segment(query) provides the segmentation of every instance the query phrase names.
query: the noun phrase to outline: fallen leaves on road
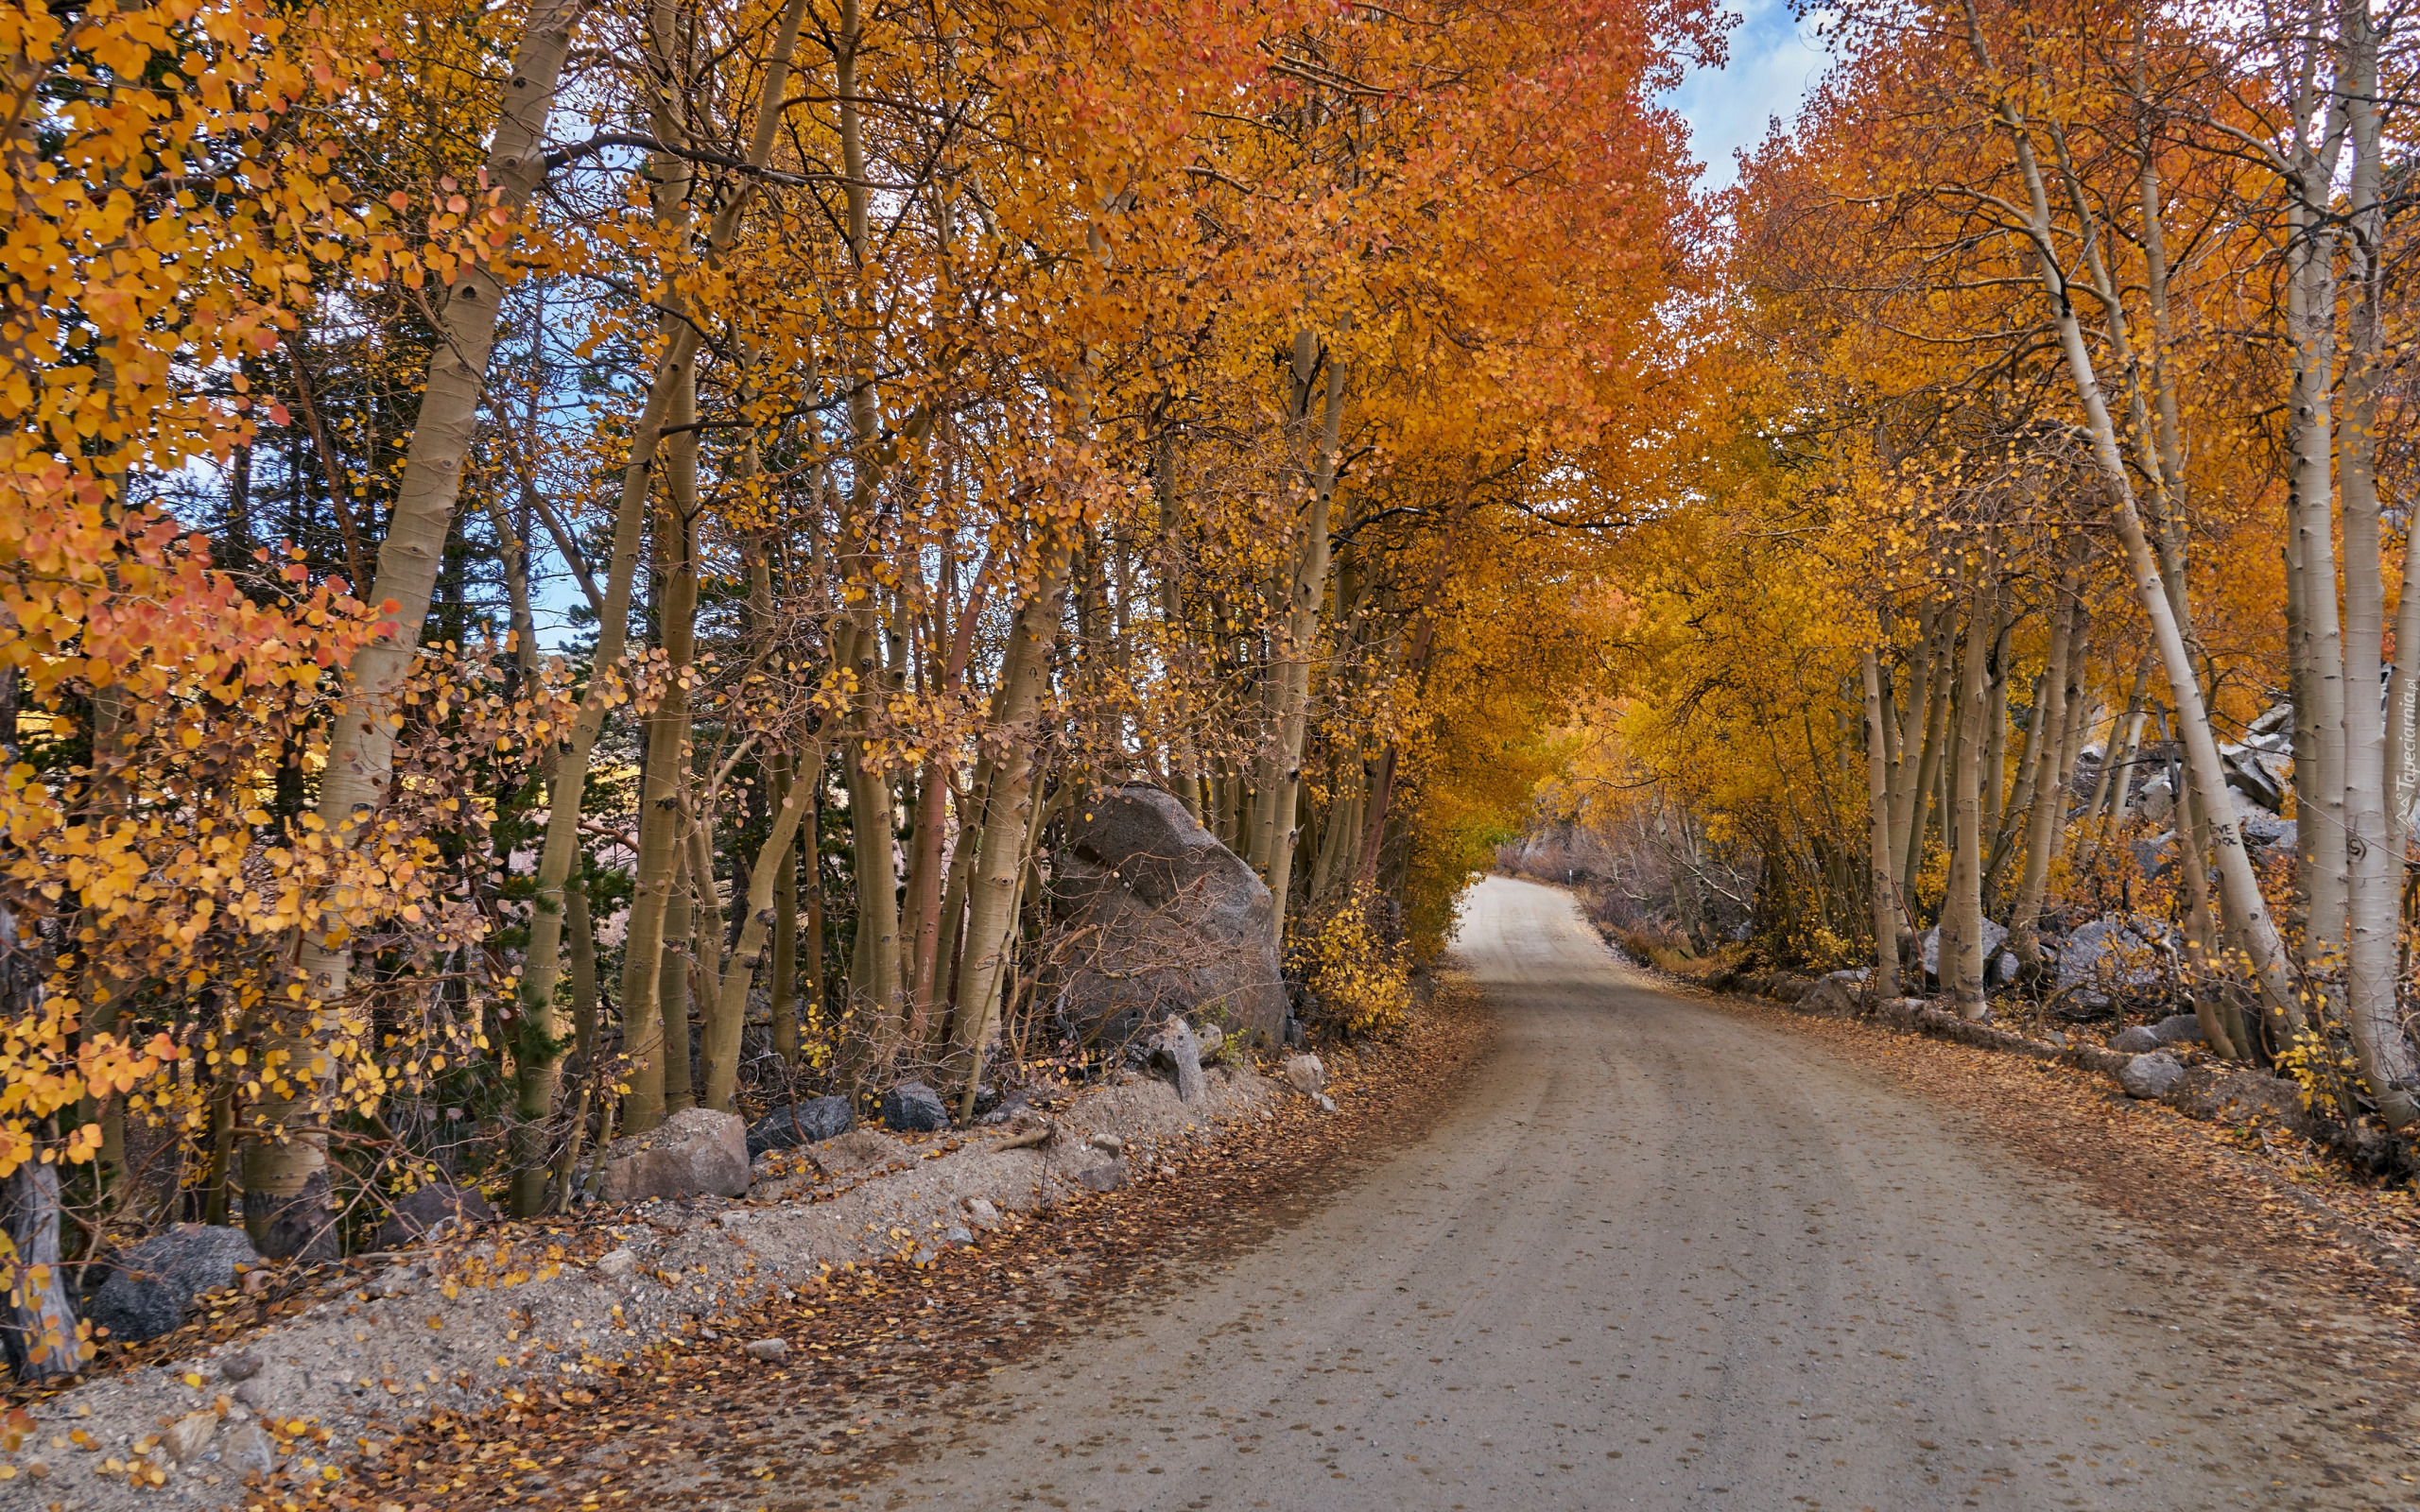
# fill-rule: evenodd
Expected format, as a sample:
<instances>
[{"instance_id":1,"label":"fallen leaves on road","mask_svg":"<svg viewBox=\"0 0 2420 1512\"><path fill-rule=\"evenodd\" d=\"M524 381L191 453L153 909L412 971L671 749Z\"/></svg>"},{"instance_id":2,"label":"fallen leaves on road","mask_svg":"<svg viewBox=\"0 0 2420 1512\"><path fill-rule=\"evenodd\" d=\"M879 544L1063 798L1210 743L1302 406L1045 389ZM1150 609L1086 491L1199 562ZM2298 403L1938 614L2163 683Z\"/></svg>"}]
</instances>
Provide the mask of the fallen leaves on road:
<instances>
[{"instance_id":1,"label":"fallen leaves on road","mask_svg":"<svg viewBox=\"0 0 2420 1512\"><path fill-rule=\"evenodd\" d=\"M2199 1260L2215 1251L2275 1279L2279 1293L2298 1292L2377 1319L2408 1346L2420 1347L2412 1312L2420 1294L2411 1270L2420 1263L2420 1215L2411 1192L2362 1180L2304 1142L2190 1119L2164 1104L2129 1098L2105 1077L2072 1068L1837 1020L1806 1018L1767 1004L1720 997L1711 1004L1819 1040L1842 1057L1884 1072L1892 1080L1974 1112L1991 1131L2043 1166L2079 1180L2083 1197L2142 1226L2150 1239L2182 1258Z\"/></svg>"}]
</instances>

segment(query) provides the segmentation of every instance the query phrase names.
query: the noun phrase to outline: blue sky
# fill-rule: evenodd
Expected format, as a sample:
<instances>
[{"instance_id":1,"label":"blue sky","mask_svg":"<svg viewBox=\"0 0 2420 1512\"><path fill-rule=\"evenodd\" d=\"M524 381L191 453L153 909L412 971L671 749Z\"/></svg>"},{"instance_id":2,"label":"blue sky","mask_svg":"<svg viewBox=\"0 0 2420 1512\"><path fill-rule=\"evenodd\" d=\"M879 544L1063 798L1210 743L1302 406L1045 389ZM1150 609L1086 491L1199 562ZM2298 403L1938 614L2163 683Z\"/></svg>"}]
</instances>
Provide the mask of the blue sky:
<instances>
[{"instance_id":1,"label":"blue sky","mask_svg":"<svg viewBox=\"0 0 2420 1512\"><path fill-rule=\"evenodd\" d=\"M1821 45L1814 36L1816 22L1794 20L1787 0L1733 0L1728 9L1742 17L1730 35L1730 61L1724 69L1694 72L1670 97L1691 126L1695 153L1705 167L1703 181L1708 188L1728 186L1736 177L1735 150L1762 141L1773 116L1789 122L1824 64Z\"/></svg>"}]
</instances>

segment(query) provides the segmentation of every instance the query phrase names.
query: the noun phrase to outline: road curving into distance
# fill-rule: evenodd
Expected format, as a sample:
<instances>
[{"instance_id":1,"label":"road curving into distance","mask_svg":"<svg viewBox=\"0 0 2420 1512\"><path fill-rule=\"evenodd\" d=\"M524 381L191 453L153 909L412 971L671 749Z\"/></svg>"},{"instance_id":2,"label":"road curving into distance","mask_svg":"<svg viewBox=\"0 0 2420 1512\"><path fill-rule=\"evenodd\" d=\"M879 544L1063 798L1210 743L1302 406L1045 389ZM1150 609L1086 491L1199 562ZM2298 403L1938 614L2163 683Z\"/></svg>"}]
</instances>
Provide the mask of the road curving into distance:
<instances>
[{"instance_id":1,"label":"road curving into distance","mask_svg":"<svg viewBox=\"0 0 2420 1512\"><path fill-rule=\"evenodd\" d=\"M2227 1506L2420 1507L2396 1473L2420 1462L2393 1434L2328 1438L2315 1430L2297 1364L2218 1319L2218 1302L2245 1300L2261 1280L2207 1267L2189 1284L2148 1274L2142 1240L2067 1185L2013 1158L1968 1112L1905 1091L1783 1027L1667 992L1607 951L1561 891L1499 877L1476 888L1457 946L1503 1023L1499 1047L1457 1111L1290 1229L1045 1361L1003 1372L979 1404L998 1420L968 1425L864 1491L863 1504L892 1507L1252 1508L1467 1512L1532 1508L1875 1509L2044 1507L2131 1512Z\"/></svg>"}]
</instances>

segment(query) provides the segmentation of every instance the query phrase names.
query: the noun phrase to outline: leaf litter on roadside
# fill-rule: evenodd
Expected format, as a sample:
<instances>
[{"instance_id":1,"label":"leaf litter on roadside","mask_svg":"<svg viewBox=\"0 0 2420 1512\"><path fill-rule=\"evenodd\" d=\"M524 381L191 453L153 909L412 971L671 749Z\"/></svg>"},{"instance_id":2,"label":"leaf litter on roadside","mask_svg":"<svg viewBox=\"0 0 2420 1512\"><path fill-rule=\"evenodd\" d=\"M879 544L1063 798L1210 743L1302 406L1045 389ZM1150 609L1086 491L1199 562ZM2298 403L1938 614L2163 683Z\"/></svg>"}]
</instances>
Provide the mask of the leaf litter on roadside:
<instances>
[{"instance_id":1,"label":"leaf litter on roadside","mask_svg":"<svg viewBox=\"0 0 2420 1512\"><path fill-rule=\"evenodd\" d=\"M292 1466L246 1500L254 1512L452 1512L489 1507L620 1507L672 1503L786 1508L841 1504L955 1415L964 1388L1021 1359L1050 1357L1109 1312L1179 1280L1178 1270L1232 1251L1301 1216L1363 1163L1449 1108L1493 1030L1470 985L1448 976L1429 1005L1398 1036L1326 1056L1336 1114L1289 1094L1262 1121L1233 1121L1215 1136L1160 1147L1167 1172L1136 1168L1124 1190L1065 1197L1051 1211L1011 1215L971 1246L939 1250L926 1265L904 1260L839 1267L785 1297L777 1288L712 1314L684 1335L619 1358L577 1351L578 1383L514 1388L485 1412L441 1411L392 1435L362 1435L333 1480L326 1466ZM788 1346L779 1360L752 1358L747 1346L773 1338Z\"/></svg>"}]
</instances>

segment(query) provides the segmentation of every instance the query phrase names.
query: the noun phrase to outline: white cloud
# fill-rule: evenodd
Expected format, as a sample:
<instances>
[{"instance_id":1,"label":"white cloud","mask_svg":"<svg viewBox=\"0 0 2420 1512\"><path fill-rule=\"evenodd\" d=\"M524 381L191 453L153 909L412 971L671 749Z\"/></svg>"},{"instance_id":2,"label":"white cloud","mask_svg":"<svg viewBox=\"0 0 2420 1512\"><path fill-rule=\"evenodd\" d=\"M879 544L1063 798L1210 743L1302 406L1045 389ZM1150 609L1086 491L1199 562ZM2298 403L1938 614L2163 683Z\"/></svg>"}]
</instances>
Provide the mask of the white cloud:
<instances>
[{"instance_id":1,"label":"white cloud","mask_svg":"<svg viewBox=\"0 0 2420 1512\"><path fill-rule=\"evenodd\" d=\"M1762 142L1774 117L1789 124L1826 61L1819 31L1825 17L1821 11L1803 20L1793 17L1787 0L1744 0L1731 9L1742 18L1730 36L1730 60L1722 70L1695 70L1668 99L1689 122L1695 153L1704 164L1702 186L1711 189L1729 185L1736 178L1735 151Z\"/></svg>"}]
</instances>

